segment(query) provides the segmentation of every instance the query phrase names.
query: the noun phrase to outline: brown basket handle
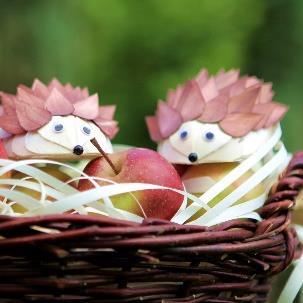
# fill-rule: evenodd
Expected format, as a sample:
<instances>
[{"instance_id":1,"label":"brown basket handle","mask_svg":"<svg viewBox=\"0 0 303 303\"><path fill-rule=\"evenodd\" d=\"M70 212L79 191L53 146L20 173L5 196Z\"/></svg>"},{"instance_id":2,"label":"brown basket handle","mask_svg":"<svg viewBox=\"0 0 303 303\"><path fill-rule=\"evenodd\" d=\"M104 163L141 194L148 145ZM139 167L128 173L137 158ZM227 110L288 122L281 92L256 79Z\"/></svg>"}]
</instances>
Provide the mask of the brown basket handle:
<instances>
[{"instance_id":1,"label":"brown basket handle","mask_svg":"<svg viewBox=\"0 0 303 303\"><path fill-rule=\"evenodd\" d=\"M270 236L274 236L279 233L283 233L286 242L287 254L284 264L284 268L288 266L294 258L298 258L302 253L302 247L297 238L296 231L292 228L288 228L291 222L291 214L290 209L294 207L296 203L296 199L303 187L303 152L296 152L293 156L288 166L280 176L279 179L272 187L267 200L264 205L259 211L259 213L263 219L258 225L255 235L261 237L263 235Z\"/></svg>"},{"instance_id":2,"label":"brown basket handle","mask_svg":"<svg viewBox=\"0 0 303 303\"><path fill-rule=\"evenodd\" d=\"M293 156L288 166L285 170L280 176L278 181L273 185L269 194L268 198L260 212L261 216L265 219L276 216L278 212L287 212L290 208L295 207L296 199L300 191L303 187L303 152L296 152Z\"/></svg>"}]
</instances>

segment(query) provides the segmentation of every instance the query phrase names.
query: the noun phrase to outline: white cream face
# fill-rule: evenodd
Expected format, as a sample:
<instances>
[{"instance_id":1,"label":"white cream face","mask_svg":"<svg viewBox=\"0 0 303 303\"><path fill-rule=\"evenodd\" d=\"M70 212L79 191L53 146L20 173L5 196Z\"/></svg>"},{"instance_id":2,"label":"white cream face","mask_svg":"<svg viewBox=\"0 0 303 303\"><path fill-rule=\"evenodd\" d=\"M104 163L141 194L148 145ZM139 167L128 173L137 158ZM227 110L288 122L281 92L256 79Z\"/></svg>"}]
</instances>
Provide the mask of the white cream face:
<instances>
[{"instance_id":1,"label":"white cream face","mask_svg":"<svg viewBox=\"0 0 303 303\"><path fill-rule=\"evenodd\" d=\"M97 155L100 153L90 141L91 139L95 138L106 153L112 153L112 146L110 141L93 122L84 120L78 117L70 115L71 116L54 116L50 122L35 132L29 132L24 135L11 137L5 144L10 147L12 157L16 156L22 158L47 155L48 157L53 155L56 158L63 156L67 158L71 157ZM74 150L76 146L84 151L80 154L75 154Z\"/></svg>"},{"instance_id":2,"label":"white cream face","mask_svg":"<svg viewBox=\"0 0 303 303\"><path fill-rule=\"evenodd\" d=\"M105 152L110 153L112 152L112 148L111 144L109 140L102 132L93 122L89 121L71 115L69 116L53 116L51 121L46 125L38 130L38 134L44 139L59 146L59 150L63 148L67 150L69 153L73 151L76 146L81 146L83 149L83 154L98 153L98 151L90 141L91 139L96 138L96 139ZM29 139L27 145L30 145Z\"/></svg>"},{"instance_id":3,"label":"white cream face","mask_svg":"<svg viewBox=\"0 0 303 303\"><path fill-rule=\"evenodd\" d=\"M192 164L201 163L200 160L217 150L231 140L233 138L226 134L219 128L218 124L207 124L196 121L188 121L190 122L183 123L177 132L176 132L166 140L164 142L160 143L158 151L166 158L170 161L174 163Z\"/></svg>"},{"instance_id":4,"label":"white cream face","mask_svg":"<svg viewBox=\"0 0 303 303\"><path fill-rule=\"evenodd\" d=\"M191 121L183 124L178 131L158 145L158 152L169 161L172 163L187 164L194 165L204 163L227 162L236 162L241 161L253 153L265 142L269 139L272 134L274 128L266 129L262 129L258 131L249 133L245 136L241 138L234 138L224 133L217 123L212 124L197 122L199 121Z\"/></svg>"}]
</instances>

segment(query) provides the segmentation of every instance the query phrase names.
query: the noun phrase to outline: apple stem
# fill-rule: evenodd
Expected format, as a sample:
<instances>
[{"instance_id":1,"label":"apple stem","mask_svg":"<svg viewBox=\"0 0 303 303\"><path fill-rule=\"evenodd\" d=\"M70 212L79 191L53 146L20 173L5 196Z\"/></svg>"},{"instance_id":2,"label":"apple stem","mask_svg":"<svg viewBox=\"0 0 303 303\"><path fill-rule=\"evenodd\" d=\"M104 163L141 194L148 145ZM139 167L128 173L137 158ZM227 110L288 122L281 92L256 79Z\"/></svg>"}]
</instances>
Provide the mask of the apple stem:
<instances>
[{"instance_id":1,"label":"apple stem","mask_svg":"<svg viewBox=\"0 0 303 303\"><path fill-rule=\"evenodd\" d=\"M98 150L105 159L110 166L113 170L116 175L120 174L119 173L117 169L113 163L108 156L101 147L95 138L91 139L90 141Z\"/></svg>"}]
</instances>

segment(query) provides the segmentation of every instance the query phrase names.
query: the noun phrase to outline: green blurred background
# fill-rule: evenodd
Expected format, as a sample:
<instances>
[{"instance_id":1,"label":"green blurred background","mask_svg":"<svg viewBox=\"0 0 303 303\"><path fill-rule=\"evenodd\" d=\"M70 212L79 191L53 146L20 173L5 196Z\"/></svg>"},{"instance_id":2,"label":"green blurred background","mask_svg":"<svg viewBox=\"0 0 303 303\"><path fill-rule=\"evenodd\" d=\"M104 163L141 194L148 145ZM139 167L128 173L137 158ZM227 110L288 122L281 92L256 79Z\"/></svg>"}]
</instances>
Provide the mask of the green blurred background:
<instances>
[{"instance_id":1,"label":"green blurred background","mask_svg":"<svg viewBox=\"0 0 303 303\"><path fill-rule=\"evenodd\" d=\"M164 97L168 88L172 88L196 74L204 66L214 73L221 68L241 68L242 73L249 73L273 82L276 93L276 100L290 105L290 111L283 122L285 142L291 152L303 148L303 138L300 134L303 127L303 83L301 75L303 71L303 1L287 0L282 1L246 0L107 0L0 0L0 90L14 92L19 82L29 85L36 76L46 82L55 76L61 81L89 87L90 91L99 93L103 104L114 103L118 105L117 118L122 129L114 142L145 146L153 146L148 136L143 117L154 112L157 99Z\"/></svg>"}]
</instances>

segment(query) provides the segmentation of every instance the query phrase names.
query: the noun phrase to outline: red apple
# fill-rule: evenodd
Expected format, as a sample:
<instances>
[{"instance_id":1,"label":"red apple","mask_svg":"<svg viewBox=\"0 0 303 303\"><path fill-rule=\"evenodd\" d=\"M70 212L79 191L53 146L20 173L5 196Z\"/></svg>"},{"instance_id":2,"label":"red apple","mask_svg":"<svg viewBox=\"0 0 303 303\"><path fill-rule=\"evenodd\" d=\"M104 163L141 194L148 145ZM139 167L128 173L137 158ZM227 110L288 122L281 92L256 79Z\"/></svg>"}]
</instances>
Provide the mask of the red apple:
<instances>
[{"instance_id":1,"label":"red apple","mask_svg":"<svg viewBox=\"0 0 303 303\"><path fill-rule=\"evenodd\" d=\"M178 174L173 166L159 154L155 151L143 148L133 148L128 150L108 155L108 157L115 167L118 173L116 175L104 157L96 158L89 163L84 170L85 173L91 176L106 178L118 183L146 183L159 185L182 190L183 188L182 182ZM123 194L110 197L116 208L122 209L141 216L144 216L142 211L138 203L139 202L147 217L163 219L171 219L180 207L182 203L183 199L182 195L169 190L144 190L131 193ZM90 189L94 187L89 180L81 180L77 188L82 191ZM103 182L98 182L101 186L109 183Z\"/></svg>"}]
</instances>

